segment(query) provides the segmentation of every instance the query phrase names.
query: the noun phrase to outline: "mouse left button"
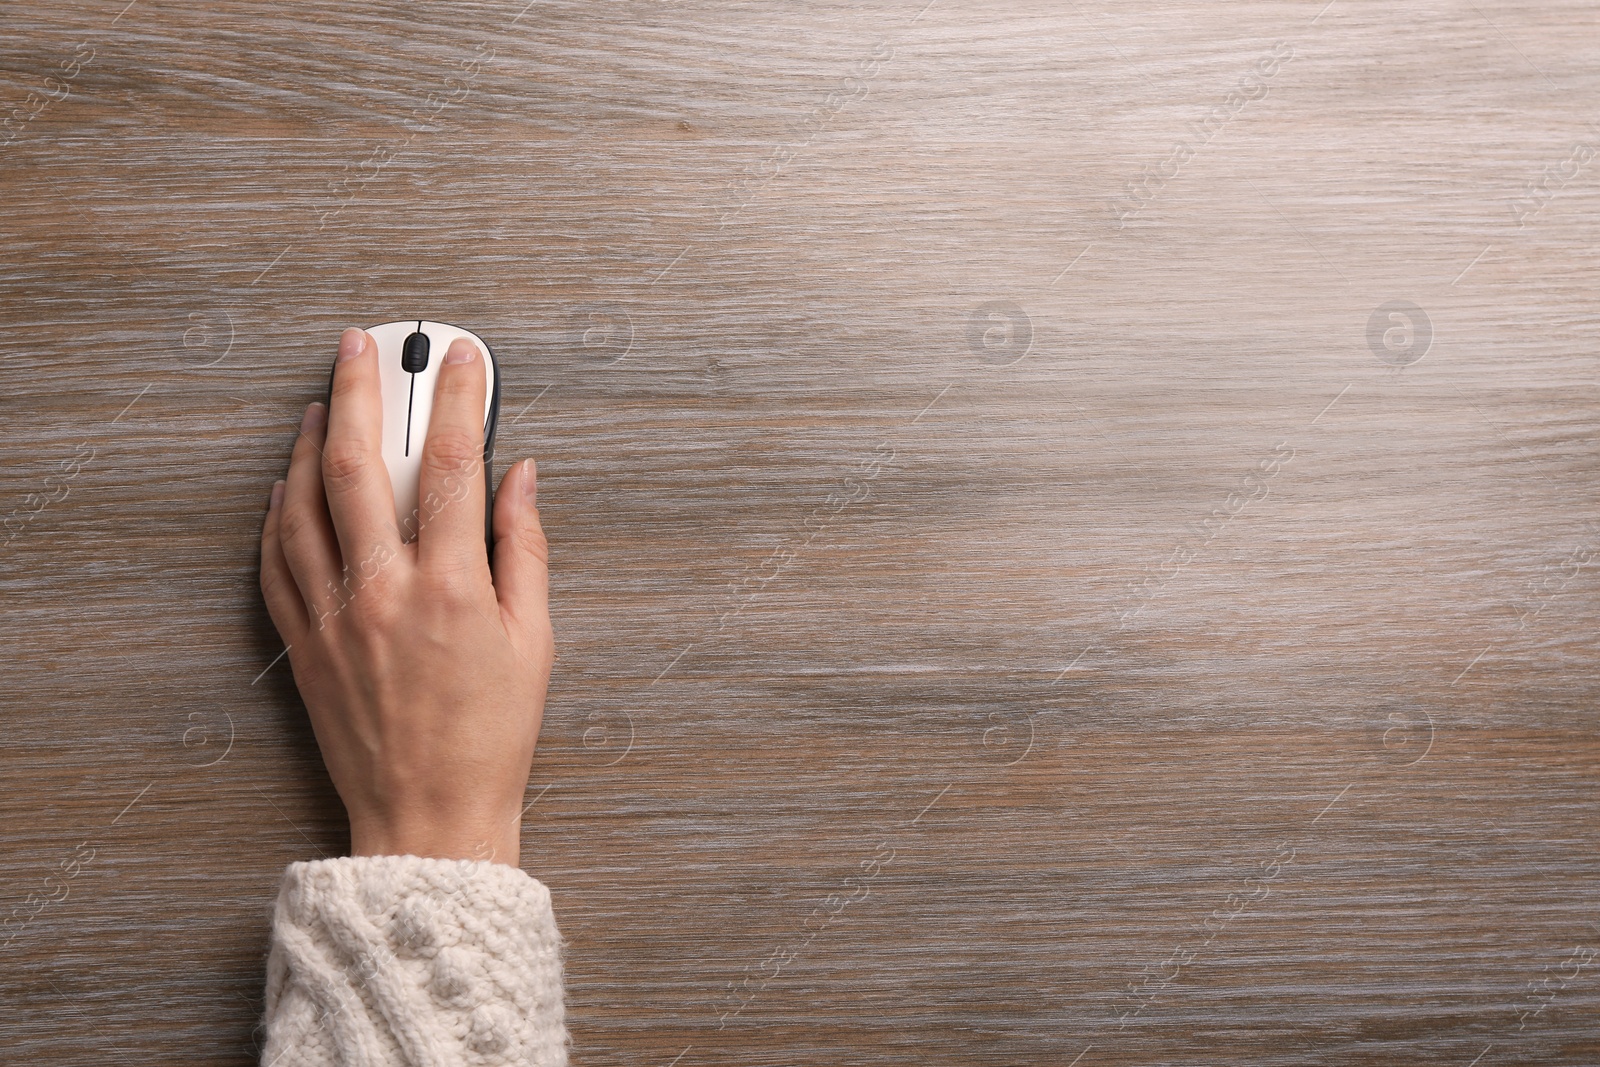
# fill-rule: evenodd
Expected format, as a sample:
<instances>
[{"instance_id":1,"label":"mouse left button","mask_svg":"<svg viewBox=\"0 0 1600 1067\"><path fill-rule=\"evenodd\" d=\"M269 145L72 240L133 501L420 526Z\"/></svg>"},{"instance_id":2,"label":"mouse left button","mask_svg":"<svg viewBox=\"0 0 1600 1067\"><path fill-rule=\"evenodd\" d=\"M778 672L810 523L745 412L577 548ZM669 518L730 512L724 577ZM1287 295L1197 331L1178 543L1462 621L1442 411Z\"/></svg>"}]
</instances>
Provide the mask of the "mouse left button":
<instances>
[{"instance_id":1,"label":"mouse left button","mask_svg":"<svg viewBox=\"0 0 1600 1067\"><path fill-rule=\"evenodd\" d=\"M404 371L414 374L426 370L429 359L430 343L427 334L419 331L410 334L405 340L402 347L401 366Z\"/></svg>"}]
</instances>

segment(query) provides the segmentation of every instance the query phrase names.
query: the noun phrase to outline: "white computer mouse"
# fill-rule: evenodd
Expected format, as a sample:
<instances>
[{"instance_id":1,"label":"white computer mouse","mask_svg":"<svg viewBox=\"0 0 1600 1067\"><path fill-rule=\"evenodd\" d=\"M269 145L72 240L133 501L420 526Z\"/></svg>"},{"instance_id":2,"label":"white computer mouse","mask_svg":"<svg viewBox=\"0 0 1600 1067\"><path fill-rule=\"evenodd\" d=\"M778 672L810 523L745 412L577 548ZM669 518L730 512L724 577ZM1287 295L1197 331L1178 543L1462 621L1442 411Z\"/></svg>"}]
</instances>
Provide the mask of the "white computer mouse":
<instances>
[{"instance_id":1,"label":"white computer mouse","mask_svg":"<svg viewBox=\"0 0 1600 1067\"><path fill-rule=\"evenodd\" d=\"M465 338L475 344L486 360L487 387L484 414L483 476L486 487L486 538L492 540L491 526L493 485L491 468L500 392L500 371L490 346L474 333L446 323L424 320L403 320L366 328L378 347L383 408L382 425L382 456L392 483L397 522L406 541L414 540L423 517L419 515L419 480L422 450L427 434L438 373L448 347L456 338ZM430 506L448 506L448 500L442 496Z\"/></svg>"}]
</instances>

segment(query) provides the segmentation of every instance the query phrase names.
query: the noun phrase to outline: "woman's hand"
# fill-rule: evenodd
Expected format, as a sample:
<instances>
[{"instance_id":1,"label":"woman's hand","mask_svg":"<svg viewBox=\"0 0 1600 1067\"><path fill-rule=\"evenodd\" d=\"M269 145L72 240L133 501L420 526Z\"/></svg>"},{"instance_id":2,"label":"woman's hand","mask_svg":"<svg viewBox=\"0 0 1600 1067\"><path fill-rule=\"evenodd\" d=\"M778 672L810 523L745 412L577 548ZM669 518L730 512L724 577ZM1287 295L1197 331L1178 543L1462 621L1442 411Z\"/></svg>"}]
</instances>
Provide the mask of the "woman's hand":
<instances>
[{"instance_id":1,"label":"woman's hand","mask_svg":"<svg viewBox=\"0 0 1600 1067\"><path fill-rule=\"evenodd\" d=\"M426 857L480 859L519 866L521 813L555 651L548 611L547 545L535 506L536 470L530 459L507 470L493 507L494 571L491 576L483 532L485 479L482 461L486 377L484 360L471 341L454 340L440 369L421 470L418 538L408 545L396 525L392 489L380 452L382 414L376 344L363 330L349 329L340 340L329 409L314 403L306 412L286 479L273 486L261 544L261 589L289 658L328 770L350 816L351 855L410 854Z\"/></svg>"}]
</instances>

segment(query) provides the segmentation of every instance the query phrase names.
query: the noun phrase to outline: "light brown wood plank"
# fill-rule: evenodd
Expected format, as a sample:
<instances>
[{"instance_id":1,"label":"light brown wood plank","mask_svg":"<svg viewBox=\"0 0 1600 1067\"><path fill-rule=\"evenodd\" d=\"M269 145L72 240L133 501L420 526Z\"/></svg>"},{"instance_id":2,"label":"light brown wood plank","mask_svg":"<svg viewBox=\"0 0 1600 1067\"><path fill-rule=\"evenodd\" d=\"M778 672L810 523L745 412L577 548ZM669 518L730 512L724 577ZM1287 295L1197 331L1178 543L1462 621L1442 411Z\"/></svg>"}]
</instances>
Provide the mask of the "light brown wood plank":
<instances>
[{"instance_id":1,"label":"light brown wood plank","mask_svg":"<svg viewBox=\"0 0 1600 1067\"><path fill-rule=\"evenodd\" d=\"M538 456L560 655L529 795L523 865L551 886L565 935L576 1062L595 1064L1589 1064L1600 1055L1600 862L1595 851L1600 537L1595 285L1600 278L1600 5L1323 2L716 4L187 5L140 0L131 6L14 4L0 15L0 119L55 94L0 150L4 404L0 449L6 789L0 790L0 916L27 917L6 946L0 1042L19 1063L254 1063L269 909L283 865L344 849L343 817L254 585L258 521L303 406L321 393L339 328L419 314L464 324L495 344L506 378L498 463ZM1391 300L1427 314L1426 351L1384 348Z\"/></svg>"}]
</instances>

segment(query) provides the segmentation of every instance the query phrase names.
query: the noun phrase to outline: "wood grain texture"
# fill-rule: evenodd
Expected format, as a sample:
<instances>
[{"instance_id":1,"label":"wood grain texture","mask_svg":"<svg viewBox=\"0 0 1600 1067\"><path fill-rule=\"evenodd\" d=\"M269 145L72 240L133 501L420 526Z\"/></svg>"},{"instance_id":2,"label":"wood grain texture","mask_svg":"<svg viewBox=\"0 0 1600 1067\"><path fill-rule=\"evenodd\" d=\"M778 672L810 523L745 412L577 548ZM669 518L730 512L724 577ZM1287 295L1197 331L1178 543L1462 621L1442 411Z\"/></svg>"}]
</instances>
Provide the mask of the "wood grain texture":
<instances>
[{"instance_id":1,"label":"wood grain texture","mask_svg":"<svg viewBox=\"0 0 1600 1067\"><path fill-rule=\"evenodd\" d=\"M1591 1064L1600 1062L1600 857L1596 845L1600 255L1600 4L1568 2L908 3L174 4L18 2L0 14L3 356L5 756L0 1044L9 1063L248 1064L256 1059L268 913L284 864L344 849L344 821L254 584L260 512L344 326L420 315L465 324L496 345L506 377L498 464L538 456L560 658L530 790L523 866L550 885L565 935L575 1060L587 1064Z\"/></svg>"}]
</instances>

